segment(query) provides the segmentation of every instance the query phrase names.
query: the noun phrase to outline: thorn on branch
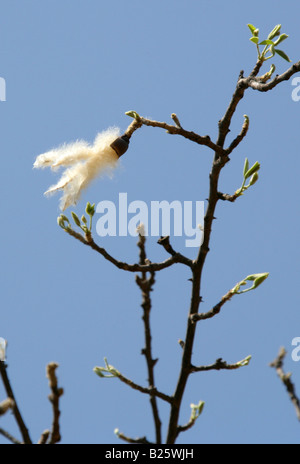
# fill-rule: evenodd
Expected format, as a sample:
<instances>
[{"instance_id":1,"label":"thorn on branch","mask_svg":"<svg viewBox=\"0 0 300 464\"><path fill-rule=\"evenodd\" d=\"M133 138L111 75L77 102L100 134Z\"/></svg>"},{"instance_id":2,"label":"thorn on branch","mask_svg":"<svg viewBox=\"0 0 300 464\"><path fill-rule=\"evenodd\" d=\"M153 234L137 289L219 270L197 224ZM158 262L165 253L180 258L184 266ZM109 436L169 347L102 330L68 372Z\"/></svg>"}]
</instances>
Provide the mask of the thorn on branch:
<instances>
[{"instance_id":1,"label":"thorn on branch","mask_svg":"<svg viewBox=\"0 0 300 464\"><path fill-rule=\"evenodd\" d=\"M184 349L185 345L185 342L181 339L179 339L178 342L182 349Z\"/></svg>"}]
</instances>

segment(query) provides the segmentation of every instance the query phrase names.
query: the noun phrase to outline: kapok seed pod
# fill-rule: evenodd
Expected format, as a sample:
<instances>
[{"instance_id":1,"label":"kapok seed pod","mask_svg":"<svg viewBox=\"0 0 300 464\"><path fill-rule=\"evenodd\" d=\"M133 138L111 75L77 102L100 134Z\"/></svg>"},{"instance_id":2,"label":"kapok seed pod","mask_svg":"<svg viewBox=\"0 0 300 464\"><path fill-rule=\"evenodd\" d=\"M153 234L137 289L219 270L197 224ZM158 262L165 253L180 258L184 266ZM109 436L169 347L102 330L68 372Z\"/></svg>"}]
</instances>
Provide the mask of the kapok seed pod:
<instances>
[{"instance_id":1,"label":"kapok seed pod","mask_svg":"<svg viewBox=\"0 0 300 464\"><path fill-rule=\"evenodd\" d=\"M110 146L117 154L120 157L126 152L129 146L129 137L125 134L116 139Z\"/></svg>"}]
</instances>

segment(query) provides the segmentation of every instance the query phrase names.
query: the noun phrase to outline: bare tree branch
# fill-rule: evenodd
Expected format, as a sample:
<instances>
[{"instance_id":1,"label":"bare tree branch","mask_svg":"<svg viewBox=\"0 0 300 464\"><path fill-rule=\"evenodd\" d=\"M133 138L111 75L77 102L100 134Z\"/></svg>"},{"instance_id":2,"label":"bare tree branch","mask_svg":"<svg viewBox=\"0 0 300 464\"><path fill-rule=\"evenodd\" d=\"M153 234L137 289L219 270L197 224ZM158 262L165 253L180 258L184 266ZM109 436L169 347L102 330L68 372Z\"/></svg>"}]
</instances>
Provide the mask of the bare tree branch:
<instances>
[{"instance_id":1,"label":"bare tree branch","mask_svg":"<svg viewBox=\"0 0 300 464\"><path fill-rule=\"evenodd\" d=\"M226 156L230 156L229 155L242 141L247 134L249 127L249 118L245 115L244 117L245 119L240 133L232 142L229 147L225 150Z\"/></svg>"},{"instance_id":2,"label":"bare tree branch","mask_svg":"<svg viewBox=\"0 0 300 464\"><path fill-rule=\"evenodd\" d=\"M70 228L66 228L65 231L70 235L99 253L107 260L113 264L118 268L126 271L133 272L155 272L169 267L176 263L181 263L187 266L192 267L192 261L179 253L177 253L168 259L163 262L159 263L154 263L150 262L147 264L130 264L123 262L119 261L113 257L103 248L97 245L94 241L91 236L85 237L79 233Z\"/></svg>"},{"instance_id":3,"label":"bare tree branch","mask_svg":"<svg viewBox=\"0 0 300 464\"><path fill-rule=\"evenodd\" d=\"M245 85L261 92L265 92L271 90L277 86L277 85L286 80L289 80L291 76L300 71L300 60L294 64L288 69L280 75L276 75L274 79L269 82L265 83L264 82L260 82L259 78L254 79L251 75L247 78L241 80L242 85Z\"/></svg>"},{"instance_id":4,"label":"bare tree branch","mask_svg":"<svg viewBox=\"0 0 300 464\"><path fill-rule=\"evenodd\" d=\"M223 305L232 298L233 294L231 290L227 293L227 294L223 296L219 303L216 304L211 310L206 313L193 313L190 317L192 322L194 322L211 318L215 316L215 315L219 313Z\"/></svg>"},{"instance_id":5,"label":"bare tree branch","mask_svg":"<svg viewBox=\"0 0 300 464\"><path fill-rule=\"evenodd\" d=\"M235 370L248 365L250 361L251 357L249 356L243 360L233 364L229 364L221 358L217 359L215 363L210 365L204 366L191 366L191 371L194 372L201 372L215 370Z\"/></svg>"},{"instance_id":6,"label":"bare tree branch","mask_svg":"<svg viewBox=\"0 0 300 464\"><path fill-rule=\"evenodd\" d=\"M49 395L49 399L52 404L53 408L53 420L52 425L51 436L48 444L54 444L58 443L61 439L60 431L59 418L60 417L59 402L60 397L63 395L63 389L58 387L58 382L56 374L56 369L60 366L56 363L52 362L47 365L46 371L46 375L49 381L49 386L51 390L51 394Z\"/></svg>"},{"instance_id":7,"label":"bare tree branch","mask_svg":"<svg viewBox=\"0 0 300 464\"><path fill-rule=\"evenodd\" d=\"M8 377L7 372L7 366L4 361L0 361L0 372L7 396L13 400L14 404L12 408L13 413L17 423L22 436L23 440L25 444L32 444L31 438L30 437L29 432L25 424L19 409Z\"/></svg>"},{"instance_id":8,"label":"bare tree branch","mask_svg":"<svg viewBox=\"0 0 300 464\"><path fill-rule=\"evenodd\" d=\"M233 202L237 199L239 195L235 194L231 195L230 194L226 194L219 192L218 193L218 198L223 201L226 201Z\"/></svg>"},{"instance_id":9,"label":"bare tree branch","mask_svg":"<svg viewBox=\"0 0 300 464\"><path fill-rule=\"evenodd\" d=\"M256 77L263 63L258 60L247 81L244 77L243 71L240 72L234 93L227 109L223 117L219 122L219 131L217 140L215 144L218 148L215 152L210 177L208 204L205 215L204 222L204 238L199 250L199 252L193 268L192 287L192 292L185 339L182 345L183 349L181 365L180 371L176 388L173 396L174 400L171 407L167 438L167 444L174 444L177 436L179 414L183 396L188 378L191 372L190 368L197 323L196 325L193 320L194 316L198 314L198 310L201 300L200 294L201 286L202 274L207 255L209 251L209 247L212 229L212 224L215 217L215 212L218 200L220 199L218 187L220 172L229 160L229 158L224 149L225 141L230 129L232 118L239 103L242 99L251 79ZM238 137L231 143L234 145L240 143L248 127L244 127ZM215 308L213 312L221 309L222 302Z\"/></svg>"},{"instance_id":10,"label":"bare tree branch","mask_svg":"<svg viewBox=\"0 0 300 464\"><path fill-rule=\"evenodd\" d=\"M39 438L38 444L41 445L47 444L48 439L51 433L50 430L45 430L41 435L40 440Z\"/></svg>"},{"instance_id":11,"label":"bare tree branch","mask_svg":"<svg viewBox=\"0 0 300 464\"><path fill-rule=\"evenodd\" d=\"M201 136L192 131L188 131L177 125L171 125L166 123L148 119L141 116L140 115L139 120L143 125L165 129L169 134L180 135L198 144L206 146L211 149L215 152L220 154L224 154L224 149L212 142L209 136Z\"/></svg>"},{"instance_id":12,"label":"bare tree branch","mask_svg":"<svg viewBox=\"0 0 300 464\"><path fill-rule=\"evenodd\" d=\"M174 444L179 432L189 429L196 421L190 420L185 426L178 426L179 415L183 396L190 373L213 370L232 370L248 365L250 357L234 364L228 364L220 358L214 364L206 366L193 366L192 357L197 321L211 318L218 314L223 306L233 295L232 291L228 292L208 313L198 313L201 300L200 292L203 271L210 244L212 229L217 204L219 200L234 202L238 195L221 194L218 189L220 173L226 164L230 161L229 155L245 139L249 126L249 120L247 116L240 132L233 140L228 148L224 148L226 139L229 133L233 116L247 89L251 88L263 92L270 90L300 70L300 62L293 65L282 74L267 82L270 72L258 78L258 74L264 61L261 57L257 62L248 77L244 77L244 71L240 72L234 92L224 115L218 124L218 137L214 143L208 135L204 137L192 131L188 131L183 128L176 114L171 115L175 125L145 118L133 111L126 113L135 119L126 132L129 138L134 131L144 126L156 127L165 130L170 134L182 136L200 145L206 146L214 151L214 157L209 178L209 192L208 203L204 220L204 239L199 249L197 257L193 262L174 250L170 244L169 237L163 237L158 241L172 257L161 263L152 263L147 260L143 240L140 236L139 246L140 250L140 264L130 264L119 261L112 257L105 249L98 246L94 241L90 233L83 236L74 231L70 227L64 228L67 233L93 249L118 268L131 272L142 272L141 277L137 276L137 282L143 293L143 303L146 346L143 353L147 359L149 388L145 388L131 381L114 369L111 373L125 383L135 389L150 396L156 428L156 435L157 443L161 442L160 430L161 426L156 403L156 396L170 403L171 407L166 444ZM151 306L150 292L154 283L154 273L177 263L186 264L192 271L192 285L191 298L188 315L185 339L180 341L182 352L181 366L176 387L173 396L169 396L157 391L154 385L153 367L156 361L152 359L149 314ZM290 381L289 376L280 371L283 357L275 366L288 390L295 407L300 411L299 401L295 394L293 386ZM119 437L131 443L142 443L147 442L146 438L131 439L120 433ZM151 273L149 279L145 276L147 272Z\"/></svg>"},{"instance_id":13,"label":"bare tree branch","mask_svg":"<svg viewBox=\"0 0 300 464\"><path fill-rule=\"evenodd\" d=\"M22 445L23 443L18 440L8 432L5 430L1 428L0 429L0 434L2 435L14 444L18 445Z\"/></svg>"},{"instance_id":14,"label":"bare tree branch","mask_svg":"<svg viewBox=\"0 0 300 464\"><path fill-rule=\"evenodd\" d=\"M274 361L269 365L274 368L275 368L278 376L284 385L293 404L295 408L296 414L299 421L300 421L300 400L295 391L295 387L291 380L291 373L284 373L283 367L284 359L287 353L283 346L280 350L278 355Z\"/></svg>"},{"instance_id":15,"label":"bare tree branch","mask_svg":"<svg viewBox=\"0 0 300 464\"><path fill-rule=\"evenodd\" d=\"M117 376L116 377L121 381L129 386L134 389L140 391L140 392L151 396L155 396L169 403L172 403L173 399L169 396L159 391L158 391L156 387L144 387L140 385L137 384L124 376L119 372Z\"/></svg>"},{"instance_id":16,"label":"bare tree branch","mask_svg":"<svg viewBox=\"0 0 300 464\"><path fill-rule=\"evenodd\" d=\"M136 275L136 281L142 293L143 300L141 305L143 309L143 317L145 336L145 348L143 348L142 353L145 357L148 371L148 383L150 388L155 387L154 372L154 367L158 359L153 359L152 352L152 339L150 321L150 313L152 305L150 294L153 288L155 281L155 273L151 272L148 279L146 271L142 272L140 277ZM150 394L150 401L154 420L156 436L156 444L162 444L161 429L161 421L159 416L159 412L155 395ZM139 263L144 266L147 262L147 259L145 245L146 238L141 232L139 235L138 246L140 250L140 258Z\"/></svg>"},{"instance_id":17,"label":"bare tree branch","mask_svg":"<svg viewBox=\"0 0 300 464\"><path fill-rule=\"evenodd\" d=\"M128 443L135 444L154 444L150 442L149 442L146 437L135 438L131 438L122 433L117 430L116 433L118 437L119 438Z\"/></svg>"}]
</instances>

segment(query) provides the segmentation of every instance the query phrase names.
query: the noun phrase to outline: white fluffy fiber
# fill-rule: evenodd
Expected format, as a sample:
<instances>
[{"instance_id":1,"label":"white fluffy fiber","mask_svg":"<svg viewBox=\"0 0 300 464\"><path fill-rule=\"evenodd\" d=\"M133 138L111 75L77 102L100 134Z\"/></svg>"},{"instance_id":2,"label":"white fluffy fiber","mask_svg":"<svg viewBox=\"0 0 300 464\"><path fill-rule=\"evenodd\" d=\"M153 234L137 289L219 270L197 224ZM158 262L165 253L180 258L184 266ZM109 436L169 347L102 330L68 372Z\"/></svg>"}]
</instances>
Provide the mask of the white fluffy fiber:
<instances>
[{"instance_id":1,"label":"white fluffy fiber","mask_svg":"<svg viewBox=\"0 0 300 464\"><path fill-rule=\"evenodd\" d=\"M90 145L84 141L77 141L73 143L67 144L38 156L34 164L34 168L40 168L51 167L52 170L56 170L62 166L67 167L63 173L58 183L50 187L44 194L47 195L54 193L58 190L63 190L63 195L60 201L60 207L63 211L70 206L76 204L80 197L82 191L98 176L115 168L117 165L119 157L110 145L120 136L120 130L114 127L106 130L98 134L95 139L94 144Z\"/></svg>"}]
</instances>

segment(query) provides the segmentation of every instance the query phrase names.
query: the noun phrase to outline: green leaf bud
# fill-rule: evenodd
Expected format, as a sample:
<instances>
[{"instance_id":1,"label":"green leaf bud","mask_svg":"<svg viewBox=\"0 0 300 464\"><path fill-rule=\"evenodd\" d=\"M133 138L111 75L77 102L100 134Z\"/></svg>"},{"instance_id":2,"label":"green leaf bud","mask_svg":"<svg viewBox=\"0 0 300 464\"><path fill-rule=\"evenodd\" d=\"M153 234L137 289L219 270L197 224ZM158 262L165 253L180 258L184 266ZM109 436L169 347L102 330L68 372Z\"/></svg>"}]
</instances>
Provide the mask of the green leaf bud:
<instances>
[{"instance_id":1,"label":"green leaf bud","mask_svg":"<svg viewBox=\"0 0 300 464\"><path fill-rule=\"evenodd\" d=\"M244 178L245 176L245 175L249 169L249 163L248 158L245 158L245 160L243 172Z\"/></svg>"},{"instance_id":2,"label":"green leaf bud","mask_svg":"<svg viewBox=\"0 0 300 464\"><path fill-rule=\"evenodd\" d=\"M125 112L125 116L126 115L135 119L138 121L140 120L140 116L136 111L130 110L132 111Z\"/></svg>"},{"instance_id":3,"label":"green leaf bud","mask_svg":"<svg viewBox=\"0 0 300 464\"><path fill-rule=\"evenodd\" d=\"M248 27L252 33L253 35L254 33L254 32L258 30L255 26L251 24L247 24Z\"/></svg>"},{"instance_id":4,"label":"green leaf bud","mask_svg":"<svg viewBox=\"0 0 300 464\"><path fill-rule=\"evenodd\" d=\"M274 28L270 33L267 38L267 39L272 40L272 39L280 34L281 24L279 24L274 27Z\"/></svg>"},{"instance_id":5,"label":"green leaf bud","mask_svg":"<svg viewBox=\"0 0 300 464\"><path fill-rule=\"evenodd\" d=\"M280 43L285 40L289 37L287 34L281 34L279 38L274 42L275 47L276 46Z\"/></svg>"},{"instance_id":6,"label":"green leaf bud","mask_svg":"<svg viewBox=\"0 0 300 464\"><path fill-rule=\"evenodd\" d=\"M75 212L71 212L71 214L75 224L79 227L81 227L81 223L78 217Z\"/></svg>"},{"instance_id":7,"label":"green leaf bud","mask_svg":"<svg viewBox=\"0 0 300 464\"><path fill-rule=\"evenodd\" d=\"M93 216L95 213L95 202L92 206L89 201L86 206L86 212L88 215L93 217Z\"/></svg>"},{"instance_id":8,"label":"green leaf bud","mask_svg":"<svg viewBox=\"0 0 300 464\"><path fill-rule=\"evenodd\" d=\"M253 175L256 172L260 169L260 163L258 161L244 174L244 178L246 179Z\"/></svg>"},{"instance_id":9,"label":"green leaf bud","mask_svg":"<svg viewBox=\"0 0 300 464\"><path fill-rule=\"evenodd\" d=\"M258 172L255 172L252 176L250 180L249 185L250 186L254 185L257 181L259 177Z\"/></svg>"}]
</instances>

